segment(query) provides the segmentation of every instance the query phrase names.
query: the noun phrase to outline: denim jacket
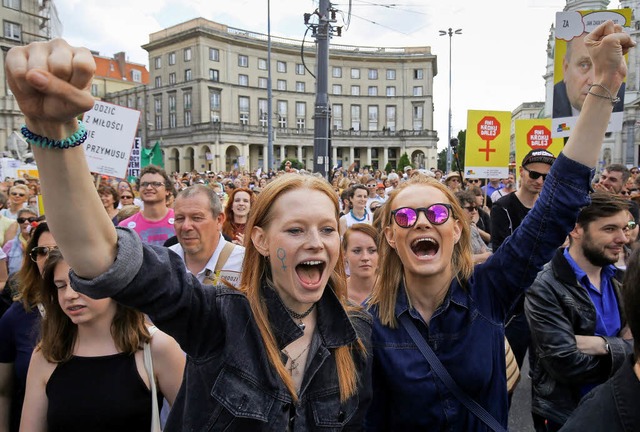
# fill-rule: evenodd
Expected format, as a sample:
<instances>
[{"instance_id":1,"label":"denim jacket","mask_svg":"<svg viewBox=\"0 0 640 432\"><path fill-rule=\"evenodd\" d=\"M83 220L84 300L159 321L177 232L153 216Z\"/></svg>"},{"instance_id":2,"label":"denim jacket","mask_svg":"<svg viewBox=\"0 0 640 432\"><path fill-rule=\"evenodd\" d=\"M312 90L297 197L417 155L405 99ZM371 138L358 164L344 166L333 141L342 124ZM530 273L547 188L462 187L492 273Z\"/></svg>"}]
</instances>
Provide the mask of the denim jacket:
<instances>
[{"instance_id":1,"label":"denim jacket","mask_svg":"<svg viewBox=\"0 0 640 432\"><path fill-rule=\"evenodd\" d=\"M201 285L194 276L186 273L184 264L178 255L168 249L142 244L136 234L130 230L118 228L118 254L115 262L107 272L92 280L84 280L71 273L74 289L94 298L111 296L120 303L134 307L147 314L159 328L175 338L188 356L182 385L167 422L165 431L259 431L362 430L365 410L371 400L371 356L353 352L358 374L358 392L347 401L341 403L333 349L340 346L353 344L359 336L370 354L371 317L362 310L348 315L329 286L318 303L314 355L309 359L297 403L293 403L290 394L270 363L247 299L244 294L236 290ZM262 289L274 335L280 349L303 335L302 331L288 313L276 292L265 284Z\"/></svg>"},{"instance_id":2,"label":"denim jacket","mask_svg":"<svg viewBox=\"0 0 640 432\"><path fill-rule=\"evenodd\" d=\"M508 415L505 364L504 323L510 309L534 280L537 273L564 241L568 232L573 228L579 209L589 202L590 181L594 173L587 167L560 155L554 163L537 202L518 228L486 262L476 266L472 276L464 286L454 278L442 304L436 310L428 323L424 322L416 310L409 308L405 287L400 285L395 310L396 319L403 314L409 314L426 340L460 388L479 403L506 428ZM484 431L488 428L464 407L432 372L429 365L400 323L395 329L380 324L377 307L371 309L374 319L372 342L374 356L373 367L373 381L374 397L366 418L366 429L370 431L430 430L437 431Z\"/></svg>"}]
</instances>

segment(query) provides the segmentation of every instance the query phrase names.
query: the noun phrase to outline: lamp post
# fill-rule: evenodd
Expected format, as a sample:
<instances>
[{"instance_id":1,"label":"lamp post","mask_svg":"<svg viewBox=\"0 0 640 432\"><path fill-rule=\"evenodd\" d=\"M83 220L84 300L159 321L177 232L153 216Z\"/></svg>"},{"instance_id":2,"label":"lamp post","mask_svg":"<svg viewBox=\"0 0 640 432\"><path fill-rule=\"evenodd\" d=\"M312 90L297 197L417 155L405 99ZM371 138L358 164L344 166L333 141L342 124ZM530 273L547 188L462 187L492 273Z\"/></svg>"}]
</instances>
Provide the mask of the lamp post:
<instances>
[{"instance_id":1,"label":"lamp post","mask_svg":"<svg viewBox=\"0 0 640 432\"><path fill-rule=\"evenodd\" d=\"M440 30L439 33L440 36L449 36L449 101L448 124L447 158L446 163L446 169L447 173L451 172L452 158L452 149L450 144L452 136L452 111L451 107L452 77L452 66L451 68L452 60L452 37L454 34L458 35L462 34L462 29L458 29L454 31L450 27L447 31Z\"/></svg>"}]
</instances>

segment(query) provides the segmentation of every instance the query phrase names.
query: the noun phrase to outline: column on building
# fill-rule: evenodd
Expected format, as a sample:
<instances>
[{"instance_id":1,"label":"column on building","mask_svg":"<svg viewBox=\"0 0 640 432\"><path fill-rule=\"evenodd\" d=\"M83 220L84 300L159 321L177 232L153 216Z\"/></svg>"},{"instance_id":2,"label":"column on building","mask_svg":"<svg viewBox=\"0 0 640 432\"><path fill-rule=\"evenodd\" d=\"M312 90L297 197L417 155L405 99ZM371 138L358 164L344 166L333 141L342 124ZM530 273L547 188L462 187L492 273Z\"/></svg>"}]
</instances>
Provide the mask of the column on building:
<instances>
[{"instance_id":1,"label":"column on building","mask_svg":"<svg viewBox=\"0 0 640 432\"><path fill-rule=\"evenodd\" d=\"M388 157L388 147L386 144L382 149L382 162L383 163L379 164L381 170L384 170L388 163L389 162Z\"/></svg>"},{"instance_id":2,"label":"column on building","mask_svg":"<svg viewBox=\"0 0 640 432\"><path fill-rule=\"evenodd\" d=\"M337 146L333 145L332 148L332 157L331 162L332 166L335 165L337 165L338 156L337 155Z\"/></svg>"},{"instance_id":3,"label":"column on building","mask_svg":"<svg viewBox=\"0 0 640 432\"><path fill-rule=\"evenodd\" d=\"M285 159L285 147L284 145L280 145L279 147L280 151L280 163L282 163Z\"/></svg>"},{"instance_id":4,"label":"column on building","mask_svg":"<svg viewBox=\"0 0 640 432\"><path fill-rule=\"evenodd\" d=\"M368 165L371 166L372 164L372 149L370 144L367 145L366 154L366 162L363 164L360 165L364 166Z\"/></svg>"},{"instance_id":5,"label":"column on building","mask_svg":"<svg viewBox=\"0 0 640 432\"><path fill-rule=\"evenodd\" d=\"M351 146L349 148L349 163L346 165L348 166L354 163L355 157L355 153L354 148L355 147Z\"/></svg>"},{"instance_id":6,"label":"column on building","mask_svg":"<svg viewBox=\"0 0 640 432\"><path fill-rule=\"evenodd\" d=\"M303 146L299 145L297 147L297 159L305 164L304 163L302 153L302 147Z\"/></svg>"}]
</instances>

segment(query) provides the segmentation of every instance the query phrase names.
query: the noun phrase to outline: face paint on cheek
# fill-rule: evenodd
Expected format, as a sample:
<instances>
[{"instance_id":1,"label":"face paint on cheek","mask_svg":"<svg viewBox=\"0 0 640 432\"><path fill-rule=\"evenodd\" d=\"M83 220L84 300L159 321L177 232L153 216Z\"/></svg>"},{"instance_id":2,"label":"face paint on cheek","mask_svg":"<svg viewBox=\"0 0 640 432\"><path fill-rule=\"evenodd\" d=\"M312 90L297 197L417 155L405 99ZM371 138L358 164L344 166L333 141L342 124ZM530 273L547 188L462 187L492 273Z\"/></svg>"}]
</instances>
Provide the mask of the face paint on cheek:
<instances>
[{"instance_id":1,"label":"face paint on cheek","mask_svg":"<svg viewBox=\"0 0 640 432\"><path fill-rule=\"evenodd\" d=\"M282 270L286 270L287 266L285 265L286 253L284 249L282 248L278 248L277 251L277 258L281 261L282 265Z\"/></svg>"}]
</instances>

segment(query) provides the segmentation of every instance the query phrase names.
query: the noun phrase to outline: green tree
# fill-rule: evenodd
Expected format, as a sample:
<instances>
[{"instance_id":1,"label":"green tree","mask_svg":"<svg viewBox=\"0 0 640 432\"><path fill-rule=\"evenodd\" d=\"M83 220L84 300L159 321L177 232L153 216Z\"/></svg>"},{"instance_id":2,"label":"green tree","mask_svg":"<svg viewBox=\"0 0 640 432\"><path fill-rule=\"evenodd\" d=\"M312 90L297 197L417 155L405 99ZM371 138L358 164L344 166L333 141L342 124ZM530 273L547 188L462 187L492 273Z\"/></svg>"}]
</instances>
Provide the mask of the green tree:
<instances>
[{"instance_id":1,"label":"green tree","mask_svg":"<svg viewBox=\"0 0 640 432\"><path fill-rule=\"evenodd\" d=\"M387 174L391 172L392 168L392 166L390 162L388 162L385 167L385 171Z\"/></svg>"},{"instance_id":2,"label":"green tree","mask_svg":"<svg viewBox=\"0 0 640 432\"><path fill-rule=\"evenodd\" d=\"M412 166L409 158L407 153L406 152L401 155L401 156L398 162L396 170L397 172L401 172L403 171L405 166Z\"/></svg>"}]
</instances>

